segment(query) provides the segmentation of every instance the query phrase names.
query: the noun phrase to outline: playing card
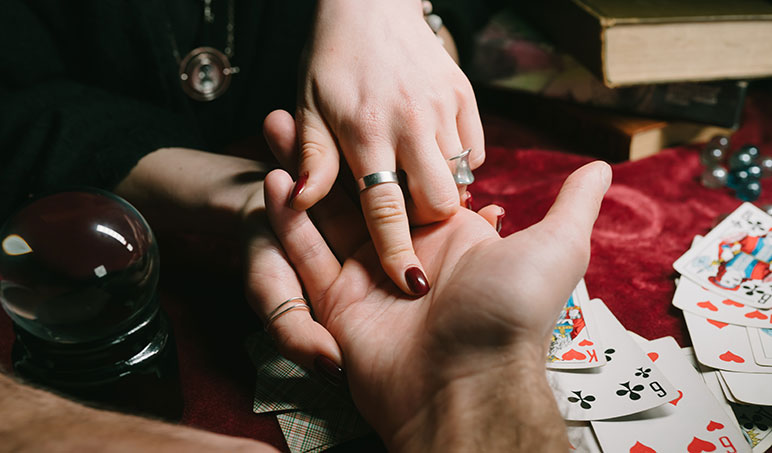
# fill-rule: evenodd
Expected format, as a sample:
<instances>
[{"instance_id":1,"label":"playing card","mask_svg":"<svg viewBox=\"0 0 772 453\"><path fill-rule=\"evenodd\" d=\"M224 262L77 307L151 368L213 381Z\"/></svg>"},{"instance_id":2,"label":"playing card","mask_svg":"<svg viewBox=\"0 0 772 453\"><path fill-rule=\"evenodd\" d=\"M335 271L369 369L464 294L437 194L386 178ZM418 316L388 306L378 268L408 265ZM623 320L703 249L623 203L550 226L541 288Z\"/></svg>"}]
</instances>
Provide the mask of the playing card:
<instances>
[{"instance_id":1,"label":"playing card","mask_svg":"<svg viewBox=\"0 0 772 453\"><path fill-rule=\"evenodd\" d=\"M762 309L751 307L707 290L686 278L680 280L673 299L673 305L682 310L715 320L732 324L756 327L772 327L772 309Z\"/></svg>"},{"instance_id":2,"label":"playing card","mask_svg":"<svg viewBox=\"0 0 772 453\"><path fill-rule=\"evenodd\" d=\"M678 272L692 280L699 285L733 300L758 308L769 308L772 304L772 270L769 265L772 260L772 236L766 237L772 225L772 217L750 203L744 203L675 262L673 266Z\"/></svg>"},{"instance_id":3,"label":"playing card","mask_svg":"<svg viewBox=\"0 0 772 453\"><path fill-rule=\"evenodd\" d=\"M765 366L772 366L772 329L746 328L754 359L757 364Z\"/></svg>"},{"instance_id":4,"label":"playing card","mask_svg":"<svg viewBox=\"0 0 772 453\"><path fill-rule=\"evenodd\" d=\"M572 293L557 319L549 348L547 360L547 367L556 369L569 368L587 368L605 365L605 356L600 352L602 348L597 339L597 327L594 317L588 304L589 298L584 280L581 280Z\"/></svg>"},{"instance_id":5,"label":"playing card","mask_svg":"<svg viewBox=\"0 0 772 453\"><path fill-rule=\"evenodd\" d=\"M642 347L648 344L649 340L632 331L628 330L627 332L628 334L636 343L637 344Z\"/></svg>"},{"instance_id":6,"label":"playing card","mask_svg":"<svg viewBox=\"0 0 772 453\"><path fill-rule=\"evenodd\" d=\"M715 370L715 375L720 387L722 392L724 395L726 400L734 404L745 404L738 400L734 397L726 383L725 379L721 373L722 370Z\"/></svg>"},{"instance_id":7,"label":"playing card","mask_svg":"<svg viewBox=\"0 0 772 453\"><path fill-rule=\"evenodd\" d=\"M580 453L601 453L602 451L589 422L571 421L567 421L566 426L571 452Z\"/></svg>"},{"instance_id":8,"label":"playing card","mask_svg":"<svg viewBox=\"0 0 772 453\"><path fill-rule=\"evenodd\" d=\"M772 378L769 374L757 373L744 373L721 370L720 374L733 397L741 403L765 406L772 406Z\"/></svg>"},{"instance_id":9,"label":"playing card","mask_svg":"<svg viewBox=\"0 0 772 453\"><path fill-rule=\"evenodd\" d=\"M752 452L743 435L723 408L719 405L694 368L684 358L684 354L671 336L649 342L645 350L654 363L667 373L668 377L677 389L677 396L664 405L645 412L611 420L591 421L593 428L604 451L615 452L709 452L717 451Z\"/></svg>"},{"instance_id":10,"label":"playing card","mask_svg":"<svg viewBox=\"0 0 772 453\"><path fill-rule=\"evenodd\" d=\"M684 311L684 316L692 341L696 356L699 362L710 367L723 370L756 373L772 373L772 367L759 366L754 360L745 327L712 320Z\"/></svg>"},{"instance_id":11,"label":"playing card","mask_svg":"<svg viewBox=\"0 0 772 453\"><path fill-rule=\"evenodd\" d=\"M604 346L603 352L607 361L606 366L580 370L547 370L547 376L563 418L567 420L595 420L617 417L643 411L667 403L676 393L673 387L661 372L651 362L602 301L595 299L588 302L598 323L599 340Z\"/></svg>"},{"instance_id":12,"label":"playing card","mask_svg":"<svg viewBox=\"0 0 772 453\"><path fill-rule=\"evenodd\" d=\"M720 382L719 371L705 366L697 362L697 370L704 382L726 414L735 421L736 428L740 429L739 423L737 421L730 402L737 402L728 400L723 390Z\"/></svg>"},{"instance_id":13,"label":"playing card","mask_svg":"<svg viewBox=\"0 0 772 453\"><path fill-rule=\"evenodd\" d=\"M745 434L747 439L752 446L754 453L765 452L772 444L772 408L768 407L732 404L732 408L734 412L742 430Z\"/></svg>"}]
</instances>

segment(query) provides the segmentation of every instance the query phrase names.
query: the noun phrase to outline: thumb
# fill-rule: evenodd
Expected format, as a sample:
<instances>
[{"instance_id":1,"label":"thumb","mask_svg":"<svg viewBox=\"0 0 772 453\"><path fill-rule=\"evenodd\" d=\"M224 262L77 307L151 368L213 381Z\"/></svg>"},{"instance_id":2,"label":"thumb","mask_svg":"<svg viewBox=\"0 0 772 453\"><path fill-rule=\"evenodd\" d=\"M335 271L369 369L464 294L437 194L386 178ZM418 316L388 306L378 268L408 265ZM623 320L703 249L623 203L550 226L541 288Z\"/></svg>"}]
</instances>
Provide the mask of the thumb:
<instances>
[{"instance_id":1,"label":"thumb","mask_svg":"<svg viewBox=\"0 0 772 453\"><path fill-rule=\"evenodd\" d=\"M606 162L596 161L585 165L574 172L566 179L554 203L542 221L552 227L562 230L570 230L561 233L568 233L579 238L589 240L593 227L598 215L602 200L611 183L612 175L611 168Z\"/></svg>"},{"instance_id":2,"label":"thumb","mask_svg":"<svg viewBox=\"0 0 772 453\"><path fill-rule=\"evenodd\" d=\"M296 210L307 210L328 194L334 183L338 173L340 159L336 140L327 124L317 111L305 108L298 111L296 118L296 125L298 134L300 157L299 157L297 182L291 193L290 204Z\"/></svg>"}]
</instances>

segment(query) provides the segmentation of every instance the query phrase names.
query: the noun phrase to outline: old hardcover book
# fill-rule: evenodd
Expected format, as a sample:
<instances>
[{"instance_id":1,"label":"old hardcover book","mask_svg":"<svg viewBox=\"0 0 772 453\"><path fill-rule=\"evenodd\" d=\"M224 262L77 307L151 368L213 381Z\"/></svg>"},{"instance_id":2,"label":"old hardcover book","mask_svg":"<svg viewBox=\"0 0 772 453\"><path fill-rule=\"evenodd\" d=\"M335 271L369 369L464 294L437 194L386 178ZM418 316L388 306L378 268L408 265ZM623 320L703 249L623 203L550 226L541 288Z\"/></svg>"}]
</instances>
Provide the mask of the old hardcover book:
<instances>
[{"instance_id":1,"label":"old hardcover book","mask_svg":"<svg viewBox=\"0 0 772 453\"><path fill-rule=\"evenodd\" d=\"M526 18L544 30L555 43L574 56L603 80L610 87L634 84L765 77L772 75L772 3L765 0L544 0L539 2L517 2Z\"/></svg>"},{"instance_id":2,"label":"old hardcover book","mask_svg":"<svg viewBox=\"0 0 772 453\"><path fill-rule=\"evenodd\" d=\"M579 105L560 100L489 85L475 86L477 97L483 111L493 112L517 119L548 134L568 149L612 162L641 159L657 153L664 148L684 144L706 142L715 135L730 135L734 130L720 127L681 121L668 121L621 114L585 105Z\"/></svg>"},{"instance_id":3,"label":"old hardcover book","mask_svg":"<svg viewBox=\"0 0 772 453\"><path fill-rule=\"evenodd\" d=\"M477 85L491 85L517 91L527 92L550 98L556 98L576 103L597 106L625 113L670 120L698 122L735 129L739 124L748 85L747 81L725 80L720 81L649 84L610 88L569 54L559 51L552 42L514 11L507 9L496 15L476 38L474 63L469 67L470 76Z\"/></svg>"}]
</instances>

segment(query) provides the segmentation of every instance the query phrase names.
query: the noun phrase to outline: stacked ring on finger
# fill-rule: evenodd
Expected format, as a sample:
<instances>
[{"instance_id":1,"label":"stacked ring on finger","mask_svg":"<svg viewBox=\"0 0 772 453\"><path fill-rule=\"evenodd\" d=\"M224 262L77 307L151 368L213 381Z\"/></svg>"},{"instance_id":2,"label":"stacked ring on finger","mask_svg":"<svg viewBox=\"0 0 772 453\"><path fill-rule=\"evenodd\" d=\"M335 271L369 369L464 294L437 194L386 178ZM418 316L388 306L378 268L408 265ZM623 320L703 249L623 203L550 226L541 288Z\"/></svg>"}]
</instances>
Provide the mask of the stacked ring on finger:
<instances>
[{"instance_id":1,"label":"stacked ring on finger","mask_svg":"<svg viewBox=\"0 0 772 453\"><path fill-rule=\"evenodd\" d=\"M385 183L395 183L399 184L398 174L394 171L381 171L369 174L357 180L359 191L361 192L373 186Z\"/></svg>"},{"instance_id":2,"label":"stacked ring on finger","mask_svg":"<svg viewBox=\"0 0 772 453\"><path fill-rule=\"evenodd\" d=\"M306 310L310 312L311 308L305 298L299 296L297 297L293 297L286 300L280 304L267 315L264 328L267 331L273 322L282 316L293 310L302 309Z\"/></svg>"},{"instance_id":3,"label":"stacked ring on finger","mask_svg":"<svg viewBox=\"0 0 772 453\"><path fill-rule=\"evenodd\" d=\"M448 161L455 161L455 170L453 174L453 177L457 185L468 185L473 183L475 179L469 164L469 155L471 152L471 148L468 148L459 154L448 159Z\"/></svg>"}]
</instances>

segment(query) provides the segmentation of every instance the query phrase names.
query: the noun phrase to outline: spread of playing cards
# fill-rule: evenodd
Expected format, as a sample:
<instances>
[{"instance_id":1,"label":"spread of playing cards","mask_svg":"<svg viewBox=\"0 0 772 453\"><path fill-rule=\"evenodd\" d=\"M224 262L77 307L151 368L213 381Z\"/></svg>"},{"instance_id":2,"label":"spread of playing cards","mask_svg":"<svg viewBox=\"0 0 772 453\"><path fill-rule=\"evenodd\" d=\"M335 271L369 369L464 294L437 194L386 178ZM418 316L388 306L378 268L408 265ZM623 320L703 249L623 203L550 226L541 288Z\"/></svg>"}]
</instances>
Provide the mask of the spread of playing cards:
<instances>
[{"instance_id":1,"label":"spread of playing cards","mask_svg":"<svg viewBox=\"0 0 772 453\"><path fill-rule=\"evenodd\" d=\"M694 348L681 348L671 336L650 341L626 331L602 301L590 298L583 281L575 289L556 323L547 358L548 378L562 416L566 420L572 451L591 452L755 452L765 452L772 448L772 226L772 216L746 202L703 237L697 236L690 247L673 265L680 275L672 304L682 311Z\"/></svg>"}]
</instances>

